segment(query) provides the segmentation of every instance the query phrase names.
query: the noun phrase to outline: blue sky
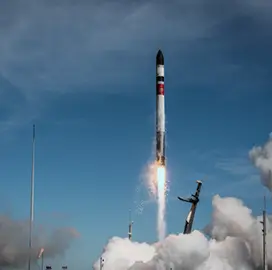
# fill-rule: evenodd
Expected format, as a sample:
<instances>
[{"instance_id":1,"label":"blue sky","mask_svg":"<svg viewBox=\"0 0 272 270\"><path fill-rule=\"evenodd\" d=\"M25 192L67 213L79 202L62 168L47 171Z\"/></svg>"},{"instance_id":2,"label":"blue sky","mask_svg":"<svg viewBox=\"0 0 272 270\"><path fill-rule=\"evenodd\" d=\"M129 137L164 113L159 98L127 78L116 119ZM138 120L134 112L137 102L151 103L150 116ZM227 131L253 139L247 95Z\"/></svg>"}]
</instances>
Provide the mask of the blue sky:
<instances>
[{"instance_id":1,"label":"blue sky","mask_svg":"<svg viewBox=\"0 0 272 270\"><path fill-rule=\"evenodd\" d=\"M272 43L271 28L271 4L264 0L238 1L199 0L187 1L129 1L38 1L26 0L22 5L19 1L3 0L0 5L0 151L2 188L0 192L1 210L18 218L27 218L29 211L29 186L31 167L32 124L36 123L36 191L35 222L48 227L69 226L76 228L81 236L68 253L65 262L74 267L80 262L82 269L90 267L110 236L126 236L129 207L135 212L135 202L148 199L140 179L147 162L152 158L155 112L155 58L157 50L161 47L165 58L165 84L167 128L167 155L170 190L167 212L168 233L182 231L188 207L175 200L175 196L189 194L195 190L195 180L201 178L204 182L202 200L197 211L195 227L202 229L210 220L212 196L218 193L223 196L236 196L243 199L255 214L259 214L263 192L257 173L248 161L248 152L255 144L260 145L266 141L271 131L271 47ZM156 206L149 202L140 216L135 214L134 240L149 242L156 240Z\"/></svg>"}]
</instances>

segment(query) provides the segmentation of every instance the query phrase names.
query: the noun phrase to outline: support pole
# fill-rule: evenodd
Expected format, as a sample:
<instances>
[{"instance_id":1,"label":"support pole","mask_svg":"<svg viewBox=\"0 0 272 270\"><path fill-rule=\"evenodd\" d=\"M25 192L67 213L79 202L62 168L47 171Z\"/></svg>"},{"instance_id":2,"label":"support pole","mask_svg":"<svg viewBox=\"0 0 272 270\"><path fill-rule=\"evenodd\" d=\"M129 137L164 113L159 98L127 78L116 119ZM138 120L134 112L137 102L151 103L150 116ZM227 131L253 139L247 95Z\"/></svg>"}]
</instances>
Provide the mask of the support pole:
<instances>
[{"instance_id":1,"label":"support pole","mask_svg":"<svg viewBox=\"0 0 272 270\"><path fill-rule=\"evenodd\" d=\"M28 270L31 270L31 265L32 247L32 235L34 216L34 176L35 158L35 125L33 125L33 137L32 156L32 164L31 181L31 185L30 204L30 211L29 230L29 251L28 266Z\"/></svg>"}]
</instances>

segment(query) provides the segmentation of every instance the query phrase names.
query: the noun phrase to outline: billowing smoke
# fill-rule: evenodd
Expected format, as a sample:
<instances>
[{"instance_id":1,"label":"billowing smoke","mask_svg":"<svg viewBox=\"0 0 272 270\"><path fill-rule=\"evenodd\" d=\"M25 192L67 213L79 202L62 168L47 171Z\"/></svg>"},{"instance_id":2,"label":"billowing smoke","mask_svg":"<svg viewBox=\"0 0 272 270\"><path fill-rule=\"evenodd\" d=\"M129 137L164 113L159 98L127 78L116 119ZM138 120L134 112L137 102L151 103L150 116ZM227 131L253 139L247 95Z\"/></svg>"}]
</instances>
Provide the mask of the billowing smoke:
<instances>
[{"instance_id":1,"label":"billowing smoke","mask_svg":"<svg viewBox=\"0 0 272 270\"><path fill-rule=\"evenodd\" d=\"M127 239L115 237L111 239L104 249L101 255L102 261L99 259L95 262L93 268L96 270L100 269L107 270L213 270L254 270L263 269L262 255L262 225L260 222L263 217L254 217L251 210L240 200L236 198L228 197L223 198L218 195L213 197L212 204L213 211L210 223L206 226L202 232L196 230L189 234L170 235L162 241L152 244L132 242ZM249 156L255 167L259 170L263 184L272 192L272 136L264 146L253 147L249 153ZM272 270L272 217L268 216L266 221L267 225L267 257L268 269Z\"/></svg>"},{"instance_id":2,"label":"billowing smoke","mask_svg":"<svg viewBox=\"0 0 272 270\"><path fill-rule=\"evenodd\" d=\"M28 260L29 252L28 246L29 232L29 227L28 222L22 221L18 221L14 220L9 217L5 216L0 216L0 269L11 268L11 269L18 268L22 268L26 266ZM40 248L44 248L44 257L53 257L63 255L65 251L69 248L71 243L79 235L74 229L68 228L62 228L47 234L40 232L35 233L33 239L33 249L31 253L34 263L37 259Z\"/></svg>"},{"instance_id":3,"label":"billowing smoke","mask_svg":"<svg viewBox=\"0 0 272 270\"><path fill-rule=\"evenodd\" d=\"M116 237L111 239L101 255L103 259L103 270L190 270L255 270L260 268L262 264L262 229L259 218L253 217L250 209L245 206L241 200L234 198L222 198L218 195L213 197L212 203L213 209L211 221L205 230L210 237L206 237L202 232L196 230L187 235L169 235L164 241L150 245L146 243L139 243ZM268 263L272 266L272 227L271 219L267 218L267 255ZM100 270L100 259L94 265L94 269Z\"/></svg>"},{"instance_id":4,"label":"billowing smoke","mask_svg":"<svg viewBox=\"0 0 272 270\"><path fill-rule=\"evenodd\" d=\"M272 190L272 137L270 136L269 140L262 146L253 147L251 151L250 150L249 155L253 163L260 172L263 185L267 187L271 192Z\"/></svg>"}]
</instances>

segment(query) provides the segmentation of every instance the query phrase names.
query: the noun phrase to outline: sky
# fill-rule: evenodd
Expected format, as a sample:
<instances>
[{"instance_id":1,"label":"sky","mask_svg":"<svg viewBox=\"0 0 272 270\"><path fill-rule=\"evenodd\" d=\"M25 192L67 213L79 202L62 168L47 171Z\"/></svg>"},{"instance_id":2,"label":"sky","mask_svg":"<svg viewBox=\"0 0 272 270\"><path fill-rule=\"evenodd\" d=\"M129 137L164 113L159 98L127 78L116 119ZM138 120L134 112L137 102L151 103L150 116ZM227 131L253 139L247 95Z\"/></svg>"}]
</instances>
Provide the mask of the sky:
<instances>
[{"instance_id":1,"label":"sky","mask_svg":"<svg viewBox=\"0 0 272 270\"><path fill-rule=\"evenodd\" d=\"M228 1L220 0L122 1L52 0L1 0L0 7L0 153L1 170L0 211L17 219L27 219L29 215L29 198L31 169L32 125L36 123L35 196L35 225L51 228L66 226L74 227L81 234L58 264L66 263L71 268L90 269L109 237L127 235L129 211L131 207L134 221L133 238L138 241L156 242L156 204L150 201L143 182L145 168L154 156L155 114L155 59L158 48L163 51L165 60L165 84L167 143L166 149L168 177L170 187L167 206L167 233L176 233L182 231L189 207L177 201L176 196L189 195L196 189L195 179L203 179L203 188L194 226L201 230L210 221L211 203L212 197L216 194L241 198L257 216L261 213L263 190L258 172L249 160L249 151L256 145L262 145L268 140L271 129L270 117L272 97L271 86L272 4L267 0ZM139 211L139 204L144 208Z\"/></svg>"}]
</instances>

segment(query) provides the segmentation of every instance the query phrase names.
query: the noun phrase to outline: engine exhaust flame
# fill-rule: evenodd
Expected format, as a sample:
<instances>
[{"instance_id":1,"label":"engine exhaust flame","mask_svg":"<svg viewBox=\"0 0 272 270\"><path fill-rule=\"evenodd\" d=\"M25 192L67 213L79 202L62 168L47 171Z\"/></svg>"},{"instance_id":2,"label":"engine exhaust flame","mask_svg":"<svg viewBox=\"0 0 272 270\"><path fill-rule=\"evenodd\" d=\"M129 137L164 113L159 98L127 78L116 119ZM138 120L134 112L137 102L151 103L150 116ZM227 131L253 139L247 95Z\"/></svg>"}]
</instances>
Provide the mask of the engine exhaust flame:
<instances>
[{"instance_id":1,"label":"engine exhaust flame","mask_svg":"<svg viewBox=\"0 0 272 270\"><path fill-rule=\"evenodd\" d=\"M166 192L166 168L163 166L157 166L156 172L157 184L157 197L158 209L157 224L157 228L159 241L163 241L165 237L166 231L165 212Z\"/></svg>"},{"instance_id":2,"label":"engine exhaust flame","mask_svg":"<svg viewBox=\"0 0 272 270\"><path fill-rule=\"evenodd\" d=\"M151 198L155 200L158 206L157 221L157 226L158 240L161 241L165 238L166 230L165 214L166 208L166 197L168 189L168 186L166 176L166 167L156 163L155 161L154 163L150 164L149 168L148 179L148 190L151 197Z\"/></svg>"}]
</instances>

